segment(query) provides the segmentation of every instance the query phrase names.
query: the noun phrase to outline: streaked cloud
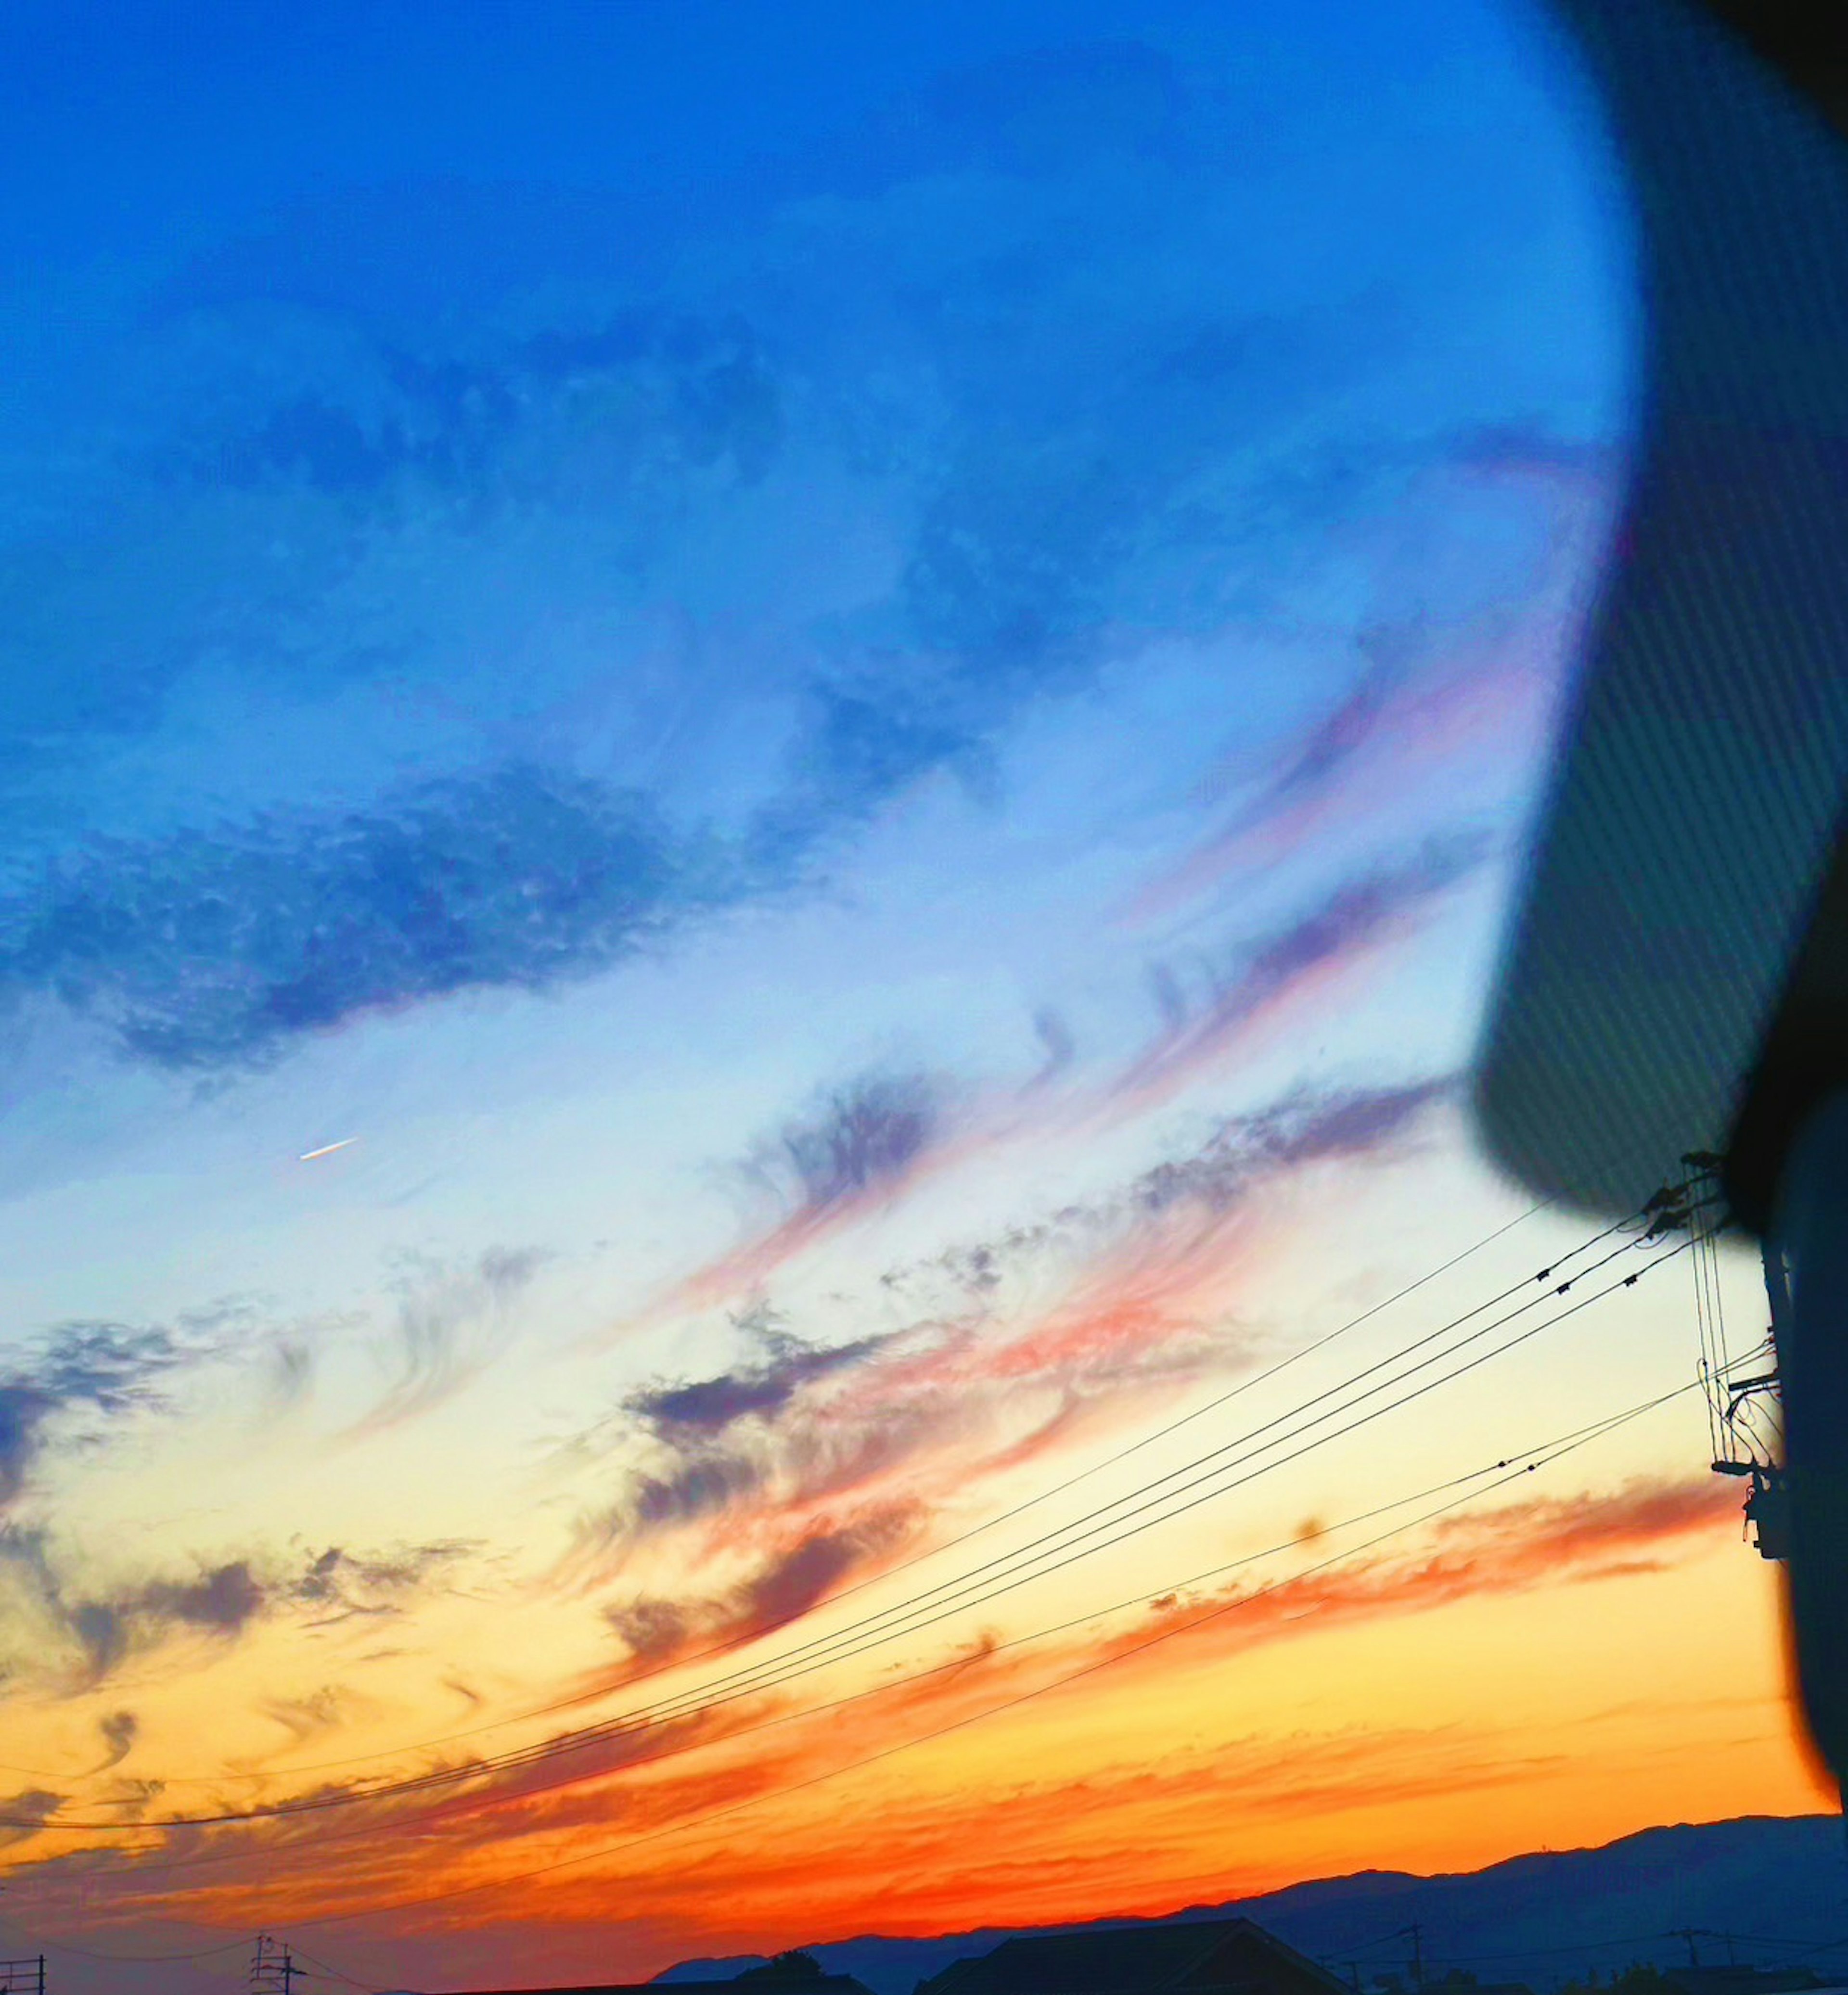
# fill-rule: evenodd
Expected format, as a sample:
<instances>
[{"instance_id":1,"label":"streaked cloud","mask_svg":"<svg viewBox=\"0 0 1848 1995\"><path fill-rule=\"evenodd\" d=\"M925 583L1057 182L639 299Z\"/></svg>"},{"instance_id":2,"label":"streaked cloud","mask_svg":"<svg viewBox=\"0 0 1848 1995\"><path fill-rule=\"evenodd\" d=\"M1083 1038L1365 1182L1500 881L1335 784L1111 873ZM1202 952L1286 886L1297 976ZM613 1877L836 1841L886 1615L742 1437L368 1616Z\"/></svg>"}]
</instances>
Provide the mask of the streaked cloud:
<instances>
[{"instance_id":1,"label":"streaked cloud","mask_svg":"<svg viewBox=\"0 0 1848 1995\"><path fill-rule=\"evenodd\" d=\"M778 1216L737 1248L720 1256L676 1286L672 1300L683 1304L709 1302L755 1291L781 1265L815 1245L835 1229L902 1193L913 1176L936 1158L949 1134L952 1114L948 1089L940 1076L920 1071L877 1070L859 1074L823 1093L812 1104L757 1141L740 1169L743 1177L775 1200Z\"/></svg>"},{"instance_id":2,"label":"streaked cloud","mask_svg":"<svg viewBox=\"0 0 1848 1995\"><path fill-rule=\"evenodd\" d=\"M139 1722L133 1712L124 1709L105 1715L98 1721L98 1726L107 1755L99 1770L106 1770L120 1764L132 1749L139 1730Z\"/></svg>"},{"instance_id":3,"label":"streaked cloud","mask_svg":"<svg viewBox=\"0 0 1848 1995\"><path fill-rule=\"evenodd\" d=\"M1470 828L1432 836L1403 854L1372 864L1335 884L1266 932L1233 949L1223 964L1207 964L1192 987L1173 980L1166 1028L1146 1052L1131 1064L1116 1085L1119 1094L1144 1103L1163 1097L1228 1053L1249 1032L1316 995L1325 984L1417 930L1451 891L1486 868L1501 842L1486 829Z\"/></svg>"},{"instance_id":4,"label":"streaked cloud","mask_svg":"<svg viewBox=\"0 0 1848 1995\"><path fill-rule=\"evenodd\" d=\"M177 1372L221 1351L228 1315L208 1311L176 1324L145 1325L77 1320L60 1324L38 1341L15 1349L9 1369L0 1373L0 1508L16 1500L53 1427L86 1411L108 1420L165 1404L164 1386Z\"/></svg>"},{"instance_id":5,"label":"streaked cloud","mask_svg":"<svg viewBox=\"0 0 1848 1995\"><path fill-rule=\"evenodd\" d=\"M606 1609L606 1618L634 1666L652 1670L692 1649L742 1647L797 1622L847 1585L874 1574L913 1540L922 1520L915 1506L895 1504L862 1510L849 1524L810 1528L768 1557L747 1578L723 1595L669 1599L647 1596ZM610 1681L621 1681L620 1667Z\"/></svg>"},{"instance_id":6,"label":"streaked cloud","mask_svg":"<svg viewBox=\"0 0 1848 1995\"><path fill-rule=\"evenodd\" d=\"M1185 1628L1198 1619L1200 1641L1238 1647L1305 1633L1310 1625L1422 1612L1486 1595L1617 1579L1659 1569L1705 1543L1738 1516L1736 1494L1709 1477L1696 1482L1637 1481L1611 1492L1495 1505L1438 1521L1430 1543L1420 1552L1368 1557L1258 1591L1248 1588L1172 1596L1151 1615L1152 1625ZM1237 1601L1237 1609L1218 1618L1207 1618L1211 1609ZM1119 1639L1126 1653L1146 1634L1129 1633Z\"/></svg>"},{"instance_id":7,"label":"streaked cloud","mask_svg":"<svg viewBox=\"0 0 1848 1995\"><path fill-rule=\"evenodd\" d=\"M123 1054L179 1073L266 1065L300 1035L328 1030L368 1011L471 991L507 987L541 990L606 967L708 890L685 851L675 851L640 801L551 772L516 767L423 786L368 810L331 816L268 817L201 837L106 848L62 862L0 905L0 998L46 994L103 1028Z\"/></svg>"},{"instance_id":8,"label":"streaked cloud","mask_svg":"<svg viewBox=\"0 0 1848 1995\"><path fill-rule=\"evenodd\" d=\"M198 49L97 43L77 65L3 73L60 194L5 338L18 390L0 410L0 1101L9 1351L0 1367L0 1708L35 1921L98 1951L183 1954L163 1916L233 1933L362 1910L393 1942L329 1969L380 1986L507 1984L646 1974L727 1923L941 1917L933 1868L1003 1904L1070 1912L1081 1891L1173 1902L1304 1811L1408 1808L1497 1791L1454 1737L1338 1684L1344 1626L1384 1647L1462 1603L1524 1612L1565 1580L1642 1599L1705 1528L1672 1480L1497 1514L1286 1582L1292 1620L1217 1581L1081 1622L1101 1568L979 1604L828 1673L705 1704L705 1649L769 1662L909 1564L976 1531L999 1554L1127 1480L1329 1311L1448 1254L1424 1176L1473 1238L1506 1204L1463 1165L1451 1083L1488 922L1624 452L1623 246L1575 108L1475 5L1401 9L1381 33L1309 12L1257 39L1196 8L1097 40L1056 11L952 10L921 37L862 9L825 24L839 88L813 93L801 20L760 37L590 8L563 39L480 17L293 62L288 22ZM1160 1540L1170 1580L1269 1533L1273 1485ZM1376 1497L1371 1434L1276 1494L1289 1515L1343 1513ZM74 76L155 175L67 174L96 119L60 91ZM1241 1606L1109 1676L1059 1684L1195 1603ZM226 82L261 57L270 118L212 121ZM1280 1745L1305 1697L1352 1713L1353 1738ZM1165 1694L1234 1665L1251 1648L1252 1701ZM298 1801L309 1814L171 1826L160 1818ZM485 1888L393 1922L386 1900Z\"/></svg>"},{"instance_id":9,"label":"streaked cloud","mask_svg":"<svg viewBox=\"0 0 1848 1995\"><path fill-rule=\"evenodd\" d=\"M370 1556L335 1548L305 1559L258 1554L221 1560L196 1559L187 1570L157 1571L104 1582L91 1574L88 1561L38 1527L0 1526L0 1644L11 1671L76 1693L95 1689L126 1663L188 1638L228 1649L270 1617L297 1616L325 1626L345 1619L400 1612L469 1551L466 1546L448 1542ZM120 1712L102 1719L105 1741L123 1757L138 1733L135 1715Z\"/></svg>"},{"instance_id":10,"label":"streaked cloud","mask_svg":"<svg viewBox=\"0 0 1848 1995\"><path fill-rule=\"evenodd\" d=\"M1300 1092L1217 1125L1198 1145L1081 1207L947 1251L929 1266L892 1270L880 1286L891 1298L936 1295L939 1312L839 1346L808 1344L762 1307L740 1320L746 1354L737 1366L698 1380L645 1386L576 1444L579 1458L617 1469L621 1493L584 1514L564 1574L572 1585L612 1588L623 1597L606 1612L638 1660L658 1661L702 1639L751 1640L761 1618L751 1589L792 1557L828 1564L816 1544L859 1547L870 1563L929 1537L934 1510L968 1499L972 1489L1070 1446L1131 1406L1150 1406L1201 1378L1248 1368L1258 1346L1239 1327L1238 1293L1255 1248L1255 1216L1297 1171L1395 1155L1455 1090L1441 1077L1373 1088ZM746 1557L752 1570L723 1593L626 1593L637 1561L684 1535L693 1557Z\"/></svg>"},{"instance_id":11,"label":"streaked cloud","mask_svg":"<svg viewBox=\"0 0 1848 1995\"><path fill-rule=\"evenodd\" d=\"M401 1276L400 1298L386 1348L393 1377L383 1395L352 1430L355 1434L373 1434L431 1412L462 1389L488 1360L507 1317L550 1256L541 1249L489 1248L459 1263L411 1262Z\"/></svg>"}]
</instances>

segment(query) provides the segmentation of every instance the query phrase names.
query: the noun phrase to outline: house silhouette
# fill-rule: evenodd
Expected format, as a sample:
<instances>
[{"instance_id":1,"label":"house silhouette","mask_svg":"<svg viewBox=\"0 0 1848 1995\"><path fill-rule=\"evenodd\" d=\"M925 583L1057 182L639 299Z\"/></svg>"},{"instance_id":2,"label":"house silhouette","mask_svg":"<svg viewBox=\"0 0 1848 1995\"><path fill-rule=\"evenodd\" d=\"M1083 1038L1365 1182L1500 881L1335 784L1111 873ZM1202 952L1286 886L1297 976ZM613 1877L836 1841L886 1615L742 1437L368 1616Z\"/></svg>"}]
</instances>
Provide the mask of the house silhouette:
<instances>
[{"instance_id":1,"label":"house silhouette","mask_svg":"<svg viewBox=\"0 0 1848 1995\"><path fill-rule=\"evenodd\" d=\"M919 1985L915 1995L1350 1995L1344 1983L1249 1919L1235 1918L1011 1938L981 1957L959 1961Z\"/></svg>"}]
</instances>

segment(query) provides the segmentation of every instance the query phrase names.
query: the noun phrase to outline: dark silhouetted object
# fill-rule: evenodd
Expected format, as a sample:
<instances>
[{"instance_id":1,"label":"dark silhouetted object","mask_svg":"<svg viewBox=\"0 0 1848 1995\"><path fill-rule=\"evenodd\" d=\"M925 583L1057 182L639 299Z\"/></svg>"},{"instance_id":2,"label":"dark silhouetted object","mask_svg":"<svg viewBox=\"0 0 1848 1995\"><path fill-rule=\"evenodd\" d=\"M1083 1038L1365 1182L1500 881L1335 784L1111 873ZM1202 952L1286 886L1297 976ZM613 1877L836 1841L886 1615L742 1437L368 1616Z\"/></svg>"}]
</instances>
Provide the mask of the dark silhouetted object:
<instances>
[{"instance_id":1,"label":"dark silhouetted object","mask_svg":"<svg viewBox=\"0 0 1848 1995\"><path fill-rule=\"evenodd\" d=\"M1821 1976L1806 1967L1771 1968L1730 1963L1666 1969L1662 1978L1681 1995L1802 1995L1802 1991L1818 1990L1826 1985Z\"/></svg>"},{"instance_id":2,"label":"dark silhouetted object","mask_svg":"<svg viewBox=\"0 0 1848 1995\"><path fill-rule=\"evenodd\" d=\"M1529 1185L1616 1217L1677 1155L1719 1152L1733 1219L1766 1244L1767 1281L1788 1272L1791 1305L1776 1337L1784 1418L1783 1475L1754 1499L1760 1550L1784 1541L1798 1678L1810 1731L1839 1780L1848 1767L1848 146L1843 143L1848 14L1765 0L1555 0L1605 100L1634 207L1644 327L1641 419L1630 489L1480 1070L1477 1101L1490 1146Z\"/></svg>"},{"instance_id":3,"label":"dark silhouetted object","mask_svg":"<svg viewBox=\"0 0 1848 1995\"><path fill-rule=\"evenodd\" d=\"M1338 1978L1245 1918L1014 1938L979 1958L960 1961L919 1986L915 1995L1348 1995Z\"/></svg>"},{"instance_id":4,"label":"dark silhouetted object","mask_svg":"<svg viewBox=\"0 0 1848 1995\"><path fill-rule=\"evenodd\" d=\"M824 1973L807 1955L785 1956L734 1979L678 1980L668 1983L586 1984L558 1988L461 1991L461 1995L663 1995L664 1990L671 1989L675 1995L737 1995L740 1989L773 1987L781 1995L871 1995L871 1991L851 1976ZM805 1962L805 1968L783 1969L782 1962Z\"/></svg>"}]
</instances>

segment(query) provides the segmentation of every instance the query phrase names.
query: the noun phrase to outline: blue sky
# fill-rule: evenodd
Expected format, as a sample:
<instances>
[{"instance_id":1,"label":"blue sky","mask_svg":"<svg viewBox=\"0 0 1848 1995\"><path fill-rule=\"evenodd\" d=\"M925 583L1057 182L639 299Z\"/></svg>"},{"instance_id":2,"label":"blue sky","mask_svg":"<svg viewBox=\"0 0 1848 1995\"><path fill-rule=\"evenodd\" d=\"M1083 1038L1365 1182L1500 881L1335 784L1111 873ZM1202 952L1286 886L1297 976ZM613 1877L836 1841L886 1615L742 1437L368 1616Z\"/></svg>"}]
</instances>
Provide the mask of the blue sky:
<instances>
[{"instance_id":1,"label":"blue sky","mask_svg":"<svg viewBox=\"0 0 1848 1995\"><path fill-rule=\"evenodd\" d=\"M60 1920L79 1801L136 1822L181 1777L297 1792L321 1756L403 1755L469 1708L490 1722L734 1627L769 1636L1099 1458L1520 1210L1471 1155L1457 1092L1630 441L1634 321L1625 217L1600 131L1559 52L1525 12L1451 1L1420 8L792 8L17 9L0 33L0 128L28 201L0 224L0 1626L21 1692L0 1732L53 1823L25 1852ZM1429 1439L1410 1432L1240 1515L1250 1533L1410 1467ZM126 1877L108 1918L244 1914ZM1646 1386L1685 1328L1664 1307L1616 1368ZM338 1859L290 1873L302 1916L355 1888ZM1475 1447L1507 1405L1495 1389L1459 1406L1446 1437ZM1571 1411L1571 1380L1537 1379L1532 1416ZM684 1906L625 1944L704 1930Z\"/></svg>"}]
</instances>

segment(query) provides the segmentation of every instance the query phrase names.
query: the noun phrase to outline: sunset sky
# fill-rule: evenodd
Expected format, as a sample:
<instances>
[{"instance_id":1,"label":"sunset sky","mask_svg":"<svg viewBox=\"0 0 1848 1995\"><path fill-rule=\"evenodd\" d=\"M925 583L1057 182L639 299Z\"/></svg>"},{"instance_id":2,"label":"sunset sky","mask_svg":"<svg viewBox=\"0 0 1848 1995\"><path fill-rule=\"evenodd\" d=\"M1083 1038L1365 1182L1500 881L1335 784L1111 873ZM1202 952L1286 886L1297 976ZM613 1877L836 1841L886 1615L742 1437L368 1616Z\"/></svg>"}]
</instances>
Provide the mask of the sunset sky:
<instances>
[{"instance_id":1,"label":"sunset sky","mask_svg":"<svg viewBox=\"0 0 1848 1995\"><path fill-rule=\"evenodd\" d=\"M1561 697L1612 537L1635 423L1637 299L1623 193L1595 109L1537 13L1468 0L1293 5L710 4L74 7L30 2L0 26L0 139L21 198L0 211L0 1723L6 1951L52 1951L61 1986L119 1986L109 1960L228 1948L144 1985L208 1986L259 1925L392 1988L646 1976L682 1956L1178 1906L1368 1866L1452 1870L1668 1822L1822 1806L1785 1711L1775 1585L1709 1461L1690 1255L1530 1200L1477 1158L1465 1083ZM1764 1334L1756 1263L1722 1252L1732 1348Z\"/></svg>"}]
</instances>

